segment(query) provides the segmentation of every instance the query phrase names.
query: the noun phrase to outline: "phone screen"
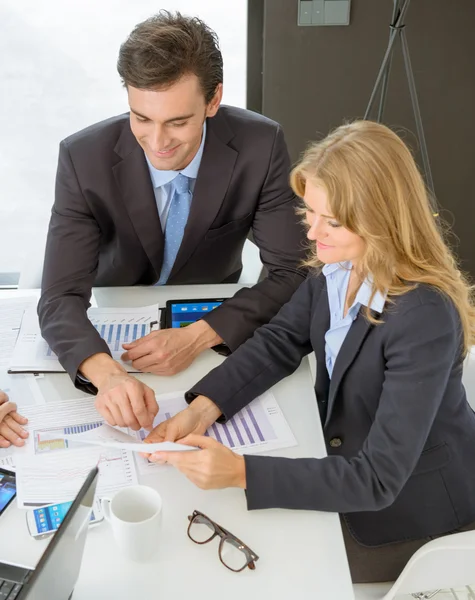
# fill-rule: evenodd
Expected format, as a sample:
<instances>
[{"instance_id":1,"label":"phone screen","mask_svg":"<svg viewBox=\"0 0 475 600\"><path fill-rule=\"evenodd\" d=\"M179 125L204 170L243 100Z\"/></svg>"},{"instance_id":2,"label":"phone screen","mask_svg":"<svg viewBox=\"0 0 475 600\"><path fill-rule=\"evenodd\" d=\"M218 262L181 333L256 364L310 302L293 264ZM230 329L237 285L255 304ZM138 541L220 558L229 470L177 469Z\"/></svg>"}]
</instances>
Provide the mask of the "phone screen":
<instances>
[{"instance_id":1,"label":"phone screen","mask_svg":"<svg viewBox=\"0 0 475 600\"><path fill-rule=\"evenodd\" d=\"M41 534L57 530L67 513L73 502L66 502L33 510L37 530L39 534ZM94 513L92 511L90 522L95 521L96 519Z\"/></svg>"},{"instance_id":2,"label":"phone screen","mask_svg":"<svg viewBox=\"0 0 475 600\"><path fill-rule=\"evenodd\" d=\"M0 515L12 500L16 494L16 490L15 475L4 472L0 472Z\"/></svg>"}]
</instances>

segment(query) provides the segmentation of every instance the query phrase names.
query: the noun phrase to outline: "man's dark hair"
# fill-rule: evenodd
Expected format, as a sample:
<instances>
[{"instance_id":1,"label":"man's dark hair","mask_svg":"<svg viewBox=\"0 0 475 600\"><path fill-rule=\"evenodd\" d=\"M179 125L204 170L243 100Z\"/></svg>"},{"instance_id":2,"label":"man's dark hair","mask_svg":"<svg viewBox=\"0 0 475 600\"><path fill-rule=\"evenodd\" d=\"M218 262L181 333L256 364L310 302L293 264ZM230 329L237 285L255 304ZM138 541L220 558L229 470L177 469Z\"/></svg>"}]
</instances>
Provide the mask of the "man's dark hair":
<instances>
[{"instance_id":1,"label":"man's dark hair","mask_svg":"<svg viewBox=\"0 0 475 600\"><path fill-rule=\"evenodd\" d=\"M214 95L217 87L223 80L223 63L218 38L215 32L197 17L187 17L178 12L159 11L161 12L138 24L120 48L117 66L118 71L124 85L146 90L165 89L178 81L184 75L193 74L198 77L206 102L210 102Z\"/></svg>"}]
</instances>

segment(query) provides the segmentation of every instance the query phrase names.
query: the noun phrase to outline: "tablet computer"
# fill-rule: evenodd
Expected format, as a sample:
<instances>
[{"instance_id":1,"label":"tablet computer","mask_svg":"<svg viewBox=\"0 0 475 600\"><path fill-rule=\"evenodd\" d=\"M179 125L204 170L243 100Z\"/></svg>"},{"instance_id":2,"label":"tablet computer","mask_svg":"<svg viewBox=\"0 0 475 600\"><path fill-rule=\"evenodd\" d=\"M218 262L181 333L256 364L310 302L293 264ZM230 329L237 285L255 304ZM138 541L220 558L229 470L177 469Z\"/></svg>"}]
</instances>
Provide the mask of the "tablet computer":
<instances>
[{"instance_id":1,"label":"tablet computer","mask_svg":"<svg viewBox=\"0 0 475 600\"><path fill-rule=\"evenodd\" d=\"M0 469L0 515L5 511L8 506L13 500L16 494L16 481L14 473L1 468Z\"/></svg>"},{"instance_id":2,"label":"tablet computer","mask_svg":"<svg viewBox=\"0 0 475 600\"><path fill-rule=\"evenodd\" d=\"M212 299L171 300L166 302L162 327L167 328L178 328L185 327L195 322L220 305L227 299L225 298L214 298Z\"/></svg>"}]
</instances>

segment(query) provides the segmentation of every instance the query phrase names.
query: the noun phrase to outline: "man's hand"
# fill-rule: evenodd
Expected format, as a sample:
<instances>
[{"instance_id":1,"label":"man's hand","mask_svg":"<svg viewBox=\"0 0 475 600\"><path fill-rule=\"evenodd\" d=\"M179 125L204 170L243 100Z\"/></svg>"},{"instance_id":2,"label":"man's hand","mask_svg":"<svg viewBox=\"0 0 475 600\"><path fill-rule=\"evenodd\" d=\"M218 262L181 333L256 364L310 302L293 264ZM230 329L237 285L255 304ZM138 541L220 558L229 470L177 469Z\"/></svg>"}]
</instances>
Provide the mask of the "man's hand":
<instances>
[{"instance_id":1,"label":"man's hand","mask_svg":"<svg viewBox=\"0 0 475 600\"><path fill-rule=\"evenodd\" d=\"M158 410L158 405L156 401L154 391L146 385L127 373L110 375L98 388L98 392L95 403L96 408L109 424L121 427L129 427L134 430L142 428L150 430L153 426L153 422Z\"/></svg>"},{"instance_id":2,"label":"man's hand","mask_svg":"<svg viewBox=\"0 0 475 600\"><path fill-rule=\"evenodd\" d=\"M208 398L204 396L198 396L188 407L177 414L173 417L159 424L149 435L145 440L146 443L153 443L167 441L173 442L192 433L194 434L203 435L208 428L221 414L219 408Z\"/></svg>"},{"instance_id":3,"label":"man's hand","mask_svg":"<svg viewBox=\"0 0 475 600\"><path fill-rule=\"evenodd\" d=\"M9 402L8 397L4 392L0 391L0 448L8 448L12 444L20 447L24 445L24 441L28 436L28 432L21 427L27 423L27 419L23 417L16 412L17 407L15 403Z\"/></svg>"},{"instance_id":4,"label":"man's hand","mask_svg":"<svg viewBox=\"0 0 475 600\"><path fill-rule=\"evenodd\" d=\"M97 409L109 424L121 427L129 427L134 430L142 428L149 429L153 428L153 421L158 411L158 405L156 401L154 391L149 387L125 371L123 367L106 354L96 354L85 360L80 366L81 373L91 381L98 389L95 405Z\"/></svg>"},{"instance_id":5,"label":"man's hand","mask_svg":"<svg viewBox=\"0 0 475 600\"><path fill-rule=\"evenodd\" d=\"M236 454L212 438L195 435L189 435L178 442L185 444L201 447L201 451L169 452L157 452L149 458L158 462L165 462L171 464L181 472L193 483L202 489L220 489L230 487L246 488L246 478L244 458Z\"/></svg>"},{"instance_id":6,"label":"man's hand","mask_svg":"<svg viewBox=\"0 0 475 600\"><path fill-rule=\"evenodd\" d=\"M174 329L167 329L153 332L131 343L122 344L126 351L121 357L123 361L131 361L134 368L140 371L153 373L159 375L173 375L187 368L201 352L223 342L219 336L206 322L201 320L186 327Z\"/></svg>"}]
</instances>

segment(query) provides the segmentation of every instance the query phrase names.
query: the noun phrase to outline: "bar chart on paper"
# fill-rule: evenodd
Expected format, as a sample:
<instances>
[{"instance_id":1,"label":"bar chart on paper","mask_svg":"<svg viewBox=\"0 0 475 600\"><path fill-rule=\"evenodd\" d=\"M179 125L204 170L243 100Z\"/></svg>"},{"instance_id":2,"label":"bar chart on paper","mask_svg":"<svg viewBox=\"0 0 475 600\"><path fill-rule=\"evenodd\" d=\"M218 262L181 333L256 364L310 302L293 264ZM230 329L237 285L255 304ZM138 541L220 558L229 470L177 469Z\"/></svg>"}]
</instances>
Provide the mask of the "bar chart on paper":
<instances>
[{"instance_id":1,"label":"bar chart on paper","mask_svg":"<svg viewBox=\"0 0 475 600\"><path fill-rule=\"evenodd\" d=\"M205 435L212 437L221 443L233 449L266 443L277 440L277 435L261 403L257 402L253 407L249 406L240 411L225 424L214 423Z\"/></svg>"},{"instance_id":2,"label":"bar chart on paper","mask_svg":"<svg viewBox=\"0 0 475 600\"><path fill-rule=\"evenodd\" d=\"M132 342L146 335L149 331L150 327L145 323L128 323L126 319L115 319L111 322L102 320L98 320L91 318L91 321L101 337L108 345L114 358L118 360L123 352L122 344ZM40 355L44 354L47 358L56 359L56 356L45 342L43 352L40 349Z\"/></svg>"},{"instance_id":3,"label":"bar chart on paper","mask_svg":"<svg viewBox=\"0 0 475 600\"><path fill-rule=\"evenodd\" d=\"M214 439L238 453L255 453L267 451L293 446L297 444L296 440L272 392L267 392L253 401L225 423L214 423L204 435ZM183 393L177 392L172 394L164 394L156 397L160 408L159 412L154 422L155 427L160 423L170 418L187 407ZM145 439L147 433L142 430L135 433L141 440Z\"/></svg>"},{"instance_id":4,"label":"bar chart on paper","mask_svg":"<svg viewBox=\"0 0 475 600\"><path fill-rule=\"evenodd\" d=\"M120 362L124 351L122 344L132 342L147 335L150 331L152 323L156 323L159 319L159 310L157 305L139 308L91 308L88 312L89 319L100 336L107 344L114 359ZM55 354L41 336L36 309L26 311L10 365L9 372L26 372L30 371L49 372L60 372L64 371ZM123 363L125 368L130 372L135 372L130 364Z\"/></svg>"}]
</instances>

